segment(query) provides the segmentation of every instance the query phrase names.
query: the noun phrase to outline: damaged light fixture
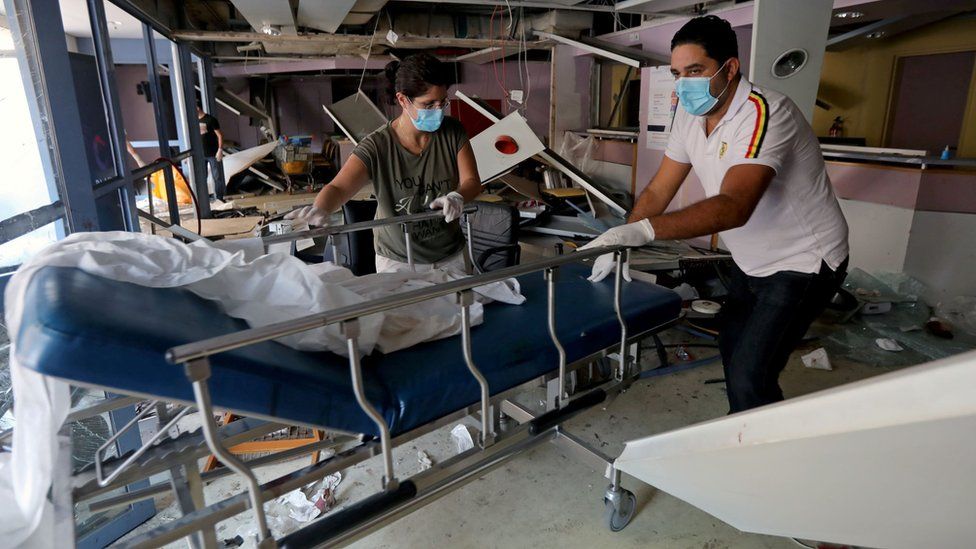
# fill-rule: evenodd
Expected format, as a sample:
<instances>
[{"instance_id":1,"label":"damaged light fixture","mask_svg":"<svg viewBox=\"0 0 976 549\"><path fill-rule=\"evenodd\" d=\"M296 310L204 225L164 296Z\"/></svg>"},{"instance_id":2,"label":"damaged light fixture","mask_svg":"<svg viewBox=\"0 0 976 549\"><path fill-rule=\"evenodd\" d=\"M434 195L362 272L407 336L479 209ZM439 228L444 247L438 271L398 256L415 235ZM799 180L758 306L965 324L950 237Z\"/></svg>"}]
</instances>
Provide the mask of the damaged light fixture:
<instances>
[{"instance_id":1,"label":"damaged light fixture","mask_svg":"<svg viewBox=\"0 0 976 549\"><path fill-rule=\"evenodd\" d=\"M808 54L806 50L800 48L796 48L784 52L777 57L771 68L771 72L773 76L780 79L784 79L792 76L800 71L805 65L808 58Z\"/></svg>"}]
</instances>

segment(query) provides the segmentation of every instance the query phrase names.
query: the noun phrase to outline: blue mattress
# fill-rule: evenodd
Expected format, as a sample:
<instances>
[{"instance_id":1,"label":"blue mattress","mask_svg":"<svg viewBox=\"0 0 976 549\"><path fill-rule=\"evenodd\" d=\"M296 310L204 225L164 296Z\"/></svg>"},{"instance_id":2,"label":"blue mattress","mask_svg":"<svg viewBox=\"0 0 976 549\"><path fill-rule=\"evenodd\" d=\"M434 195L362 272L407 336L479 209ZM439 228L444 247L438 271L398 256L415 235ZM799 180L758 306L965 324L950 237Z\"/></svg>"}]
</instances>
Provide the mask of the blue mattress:
<instances>
[{"instance_id":1,"label":"blue mattress","mask_svg":"<svg viewBox=\"0 0 976 549\"><path fill-rule=\"evenodd\" d=\"M25 366L43 374L83 384L102 386L123 393L139 393L191 402L193 393L182 367L166 363L164 353L169 347L248 328L243 321L226 316L218 304L179 288L157 289L103 279L73 268L48 267L38 271L27 290L25 313L16 341L17 359ZM377 435L375 426L360 409L353 394L347 360L327 352L301 352L275 342L265 342L211 357L212 373L210 388L215 405L243 412L345 431ZM480 388L464 364L459 336L422 344L387 355L376 353L363 360L366 395L387 420L394 435L405 432L480 400ZM527 302L519 306L496 303L486 306L485 322L472 330L473 358L488 380L493 395L556 369L559 360L548 334L546 320L546 288L541 272L519 278ZM571 362L613 345L621 337L613 305L613 281L594 284L584 280L589 270L581 265L562 266L557 288L558 333ZM633 281L624 285L624 311L631 333L640 333L677 318L681 298L668 289Z\"/></svg>"}]
</instances>

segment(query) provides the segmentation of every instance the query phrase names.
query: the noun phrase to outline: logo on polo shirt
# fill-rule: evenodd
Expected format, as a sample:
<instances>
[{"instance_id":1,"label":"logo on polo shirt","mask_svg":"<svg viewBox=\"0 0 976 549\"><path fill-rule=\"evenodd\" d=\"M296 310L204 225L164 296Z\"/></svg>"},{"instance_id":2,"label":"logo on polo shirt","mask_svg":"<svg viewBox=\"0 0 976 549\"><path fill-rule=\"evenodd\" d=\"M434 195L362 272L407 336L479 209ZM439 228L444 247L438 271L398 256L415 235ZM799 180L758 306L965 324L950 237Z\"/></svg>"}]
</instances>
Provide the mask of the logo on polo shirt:
<instances>
[{"instance_id":1,"label":"logo on polo shirt","mask_svg":"<svg viewBox=\"0 0 976 549\"><path fill-rule=\"evenodd\" d=\"M724 158L728 148L728 146L727 142L722 141L721 144L719 151L719 157L720 159Z\"/></svg>"}]
</instances>

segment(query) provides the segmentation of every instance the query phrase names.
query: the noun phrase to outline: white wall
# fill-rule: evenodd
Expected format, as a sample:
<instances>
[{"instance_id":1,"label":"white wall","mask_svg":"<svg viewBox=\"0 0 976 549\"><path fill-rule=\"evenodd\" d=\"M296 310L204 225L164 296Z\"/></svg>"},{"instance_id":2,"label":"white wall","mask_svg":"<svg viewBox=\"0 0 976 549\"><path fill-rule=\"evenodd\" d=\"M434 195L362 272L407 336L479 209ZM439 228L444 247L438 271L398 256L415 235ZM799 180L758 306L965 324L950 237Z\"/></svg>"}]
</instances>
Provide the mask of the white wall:
<instances>
[{"instance_id":1,"label":"white wall","mask_svg":"<svg viewBox=\"0 0 976 549\"><path fill-rule=\"evenodd\" d=\"M915 210L852 200L839 199L841 208L848 222L850 234L849 239L851 249L850 268L858 267L868 272L901 272L904 267Z\"/></svg>"},{"instance_id":2,"label":"white wall","mask_svg":"<svg viewBox=\"0 0 976 549\"><path fill-rule=\"evenodd\" d=\"M928 300L932 302L958 295L976 296L976 246L973 241L976 234L976 215L972 214L918 211L914 213L914 218L905 265L905 272L924 282L929 288Z\"/></svg>"}]
</instances>

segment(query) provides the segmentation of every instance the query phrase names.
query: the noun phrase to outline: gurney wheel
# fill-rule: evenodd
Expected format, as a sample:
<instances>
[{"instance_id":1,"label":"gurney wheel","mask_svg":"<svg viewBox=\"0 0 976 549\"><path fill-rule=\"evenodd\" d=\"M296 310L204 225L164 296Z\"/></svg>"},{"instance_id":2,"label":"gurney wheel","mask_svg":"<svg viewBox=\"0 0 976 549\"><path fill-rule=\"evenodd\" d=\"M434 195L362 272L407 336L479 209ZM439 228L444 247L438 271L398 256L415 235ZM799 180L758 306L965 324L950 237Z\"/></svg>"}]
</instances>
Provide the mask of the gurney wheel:
<instances>
[{"instance_id":1,"label":"gurney wheel","mask_svg":"<svg viewBox=\"0 0 976 549\"><path fill-rule=\"evenodd\" d=\"M617 504L611 500L605 497L605 503L604 522L611 531L618 532L627 526L632 519L636 511L636 497L634 493L625 489L621 489L621 497L617 500Z\"/></svg>"}]
</instances>

